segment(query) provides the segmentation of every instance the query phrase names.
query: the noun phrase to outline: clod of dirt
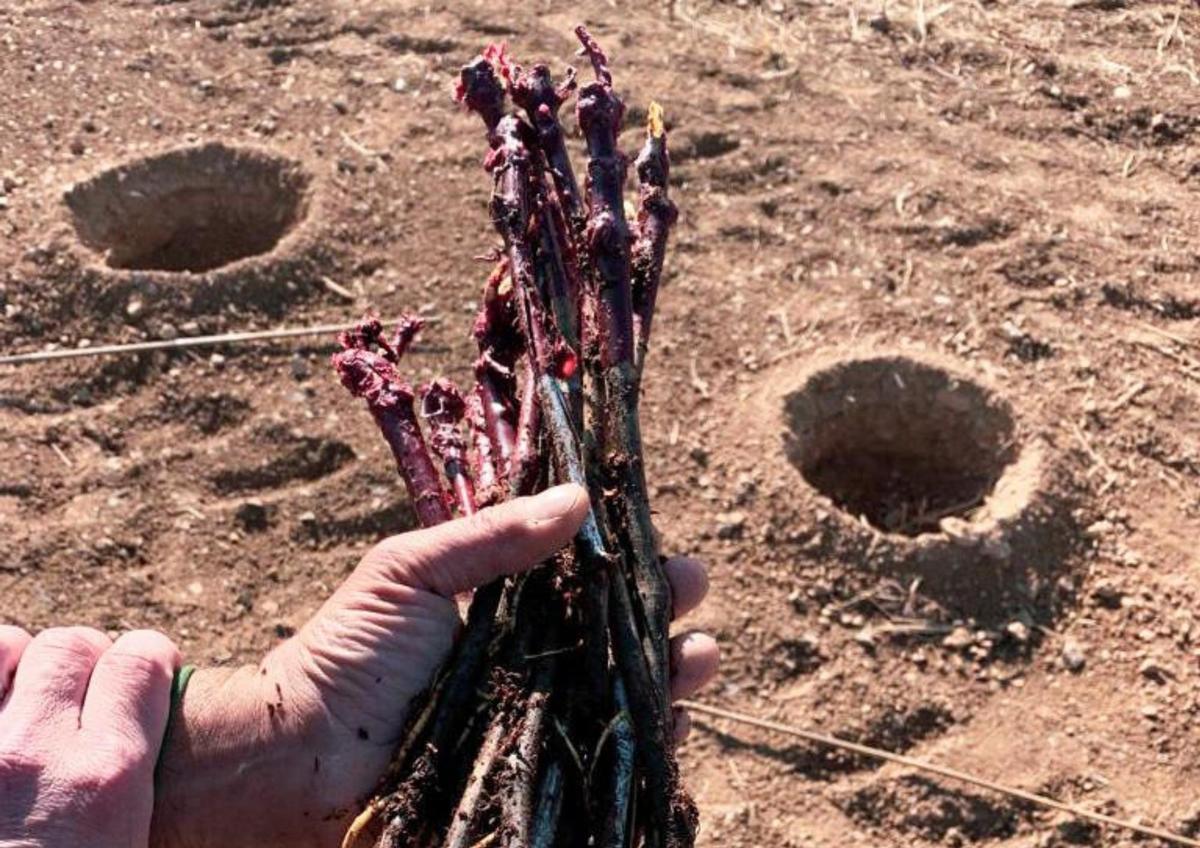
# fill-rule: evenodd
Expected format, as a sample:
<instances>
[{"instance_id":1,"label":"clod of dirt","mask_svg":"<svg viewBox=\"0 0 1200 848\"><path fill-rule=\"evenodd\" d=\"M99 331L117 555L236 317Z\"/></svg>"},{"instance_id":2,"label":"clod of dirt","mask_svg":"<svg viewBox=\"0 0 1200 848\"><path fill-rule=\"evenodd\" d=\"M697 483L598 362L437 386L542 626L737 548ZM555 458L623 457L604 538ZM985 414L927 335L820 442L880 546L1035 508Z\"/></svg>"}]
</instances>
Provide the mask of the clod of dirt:
<instances>
[{"instance_id":1,"label":"clod of dirt","mask_svg":"<svg viewBox=\"0 0 1200 848\"><path fill-rule=\"evenodd\" d=\"M215 143L173 151L119 165L69 189L64 196L76 232L83 245L101 255L110 268L200 273L270 251L307 216L310 178L296 162L262 152Z\"/></svg>"},{"instance_id":2,"label":"clod of dirt","mask_svg":"<svg viewBox=\"0 0 1200 848\"><path fill-rule=\"evenodd\" d=\"M910 536L939 531L948 517L968 517L982 506L1017 453L1014 418L1008 404L974 383L954 376L942 369L901 357L847 361L813 375L804 386L786 399L791 428L789 454L807 481L841 508L886 532Z\"/></svg>"}]
</instances>

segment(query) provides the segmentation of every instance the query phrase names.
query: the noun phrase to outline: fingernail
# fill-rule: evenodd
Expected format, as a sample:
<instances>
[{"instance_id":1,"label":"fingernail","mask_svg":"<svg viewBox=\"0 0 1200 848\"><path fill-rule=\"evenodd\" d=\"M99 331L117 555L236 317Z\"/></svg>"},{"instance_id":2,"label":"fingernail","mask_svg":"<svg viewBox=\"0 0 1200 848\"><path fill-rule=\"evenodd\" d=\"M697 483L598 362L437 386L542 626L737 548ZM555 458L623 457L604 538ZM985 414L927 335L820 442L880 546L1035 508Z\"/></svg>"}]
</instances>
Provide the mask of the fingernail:
<instances>
[{"instance_id":1,"label":"fingernail","mask_svg":"<svg viewBox=\"0 0 1200 848\"><path fill-rule=\"evenodd\" d=\"M581 498L585 496L584 491L580 486L573 484L563 484L547 490L532 498L529 504L531 513L530 522L536 524L556 521L574 511Z\"/></svg>"}]
</instances>

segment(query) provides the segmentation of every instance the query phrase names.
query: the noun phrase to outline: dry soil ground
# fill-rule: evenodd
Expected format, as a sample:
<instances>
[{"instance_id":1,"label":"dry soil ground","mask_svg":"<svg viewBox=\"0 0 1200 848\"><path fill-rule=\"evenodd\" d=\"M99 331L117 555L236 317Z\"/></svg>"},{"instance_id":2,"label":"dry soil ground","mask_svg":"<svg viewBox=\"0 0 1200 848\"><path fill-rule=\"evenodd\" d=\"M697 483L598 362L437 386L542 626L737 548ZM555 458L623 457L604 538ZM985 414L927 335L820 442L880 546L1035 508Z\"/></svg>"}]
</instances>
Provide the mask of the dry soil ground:
<instances>
[{"instance_id":1,"label":"dry soil ground","mask_svg":"<svg viewBox=\"0 0 1200 848\"><path fill-rule=\"evenodd\" d=\"M712 563L713 598L693 624L714 630L725 648L725 675L703 697L766 717L827 729L1190 834L1200 831L1200 693L1197 543L1200 269L1200 8L1169 2L752 2L700 5L295 0L7 1L0 12L0 345L11 351L352 319L368 305L390 315L412 308L443 318L426 334L421 377L468 362L467 324L485 269L472 258L492 245L478 127L447 96L457 67L489 40L506 39L521 57L569 57L571 25L585 20L610 48L631 105L662 99L673 126L675 196L682 207L644 400L650 475L667 545ZM292 631L379 536L407 528L412 518L368 415L348 402L326 366L327 340L0 369L0 618L33 627L65 622L166 628L197 662L246 661ZM699 718L683 755L708 845L1128 846L1130 837L1069 822L981 792ZM217 148L141 168L139 159L217 140L285 159L225 157ZM979 383L981 391L898 358L839 369L838 359L913 356ZM156 229L200 220L188 241L164 244ZM124 184L93 176L132 163ZM209 182L179 175L199 160ZM123 207L122 185L143 197Z\"/></svg>"}]
</instances>

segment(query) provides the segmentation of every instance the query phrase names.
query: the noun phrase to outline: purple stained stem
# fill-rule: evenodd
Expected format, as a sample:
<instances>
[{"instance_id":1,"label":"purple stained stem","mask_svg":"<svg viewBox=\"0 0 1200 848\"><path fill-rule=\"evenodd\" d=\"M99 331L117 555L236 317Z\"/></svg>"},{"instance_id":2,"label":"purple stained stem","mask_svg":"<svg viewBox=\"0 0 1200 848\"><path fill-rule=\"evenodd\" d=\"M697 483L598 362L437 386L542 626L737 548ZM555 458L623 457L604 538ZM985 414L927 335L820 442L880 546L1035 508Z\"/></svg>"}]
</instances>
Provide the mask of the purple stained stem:
<instances>
[{"instance_id":1,"label":"purple stained stem","mask_svg":"<svg viewBox=\"0 0 1200 848\"><path fill-rule=\"evenodd\" d=\"M461 69L459 82L455 92L455 99L469 110L479 114L491 134L503 116L505 108L505 88L496 75L495 64L501 53L494 45Z\"/></svg>"},{"instance_id":2,"label":"purple stained stem","mask_svg":"<svg viewBox=\"0 0 1200 848\"><path fill-rule=\"evenodd\" d=\"M624 112L624 106L613 90L605 57L586 30L580 27L577 32L587 54L591 57L598 79L580 89L576 112L588 147L587 194L589 209L586 240L597 290L596 309L596 330L599 335L601 363L605 367L623 363L632 363L634 354L629 230L624 211L623 186L626 170L626 160L617 147L617 138Z\"/></svg>"},{"instance_id":3,"label":"purple stained stem","mask_svg":"<svg viewBox=\"0 0 1200 848\"><path fill-rule=\"evenodd\" d=\"M466 405L459 391L452 382L443 377L431 382L423 391L421 413L428 423L430 430L430 445L435 455L442 461L445 475L453 493L461 515L468 516L477 511L477 506L473 481L468 470L466 444L460 429L466 410Z\"/></svg>"},{"instance_id":4,"label":"purple stained stem","mask_svg":"<svg viewBox=\"0 0 1200 848\"><path fill-rule=\"evenodd\" d=\"M525 337L527 353L533 360L537 373L553 373L558 351L558 342L537 285L533 250L529 240L530 226L533 209L530 194L532 163L527 139L531 134L531 129L514 114L501 119L495 131L496 148L491 162L494 184L491 206L493 222L505 241L509 263L509 270L517 300L517 312L521 333Z\"/></svg>"},{"instance_id":5,"label":"purple stained stem","mask_svg":"<svg viewBox=\"0 0 1200 848\"><path fill-rule=\"evenodd\" d=\"M638 235L632 250L632 290L637 369L639 373L645 361L661 278L669 233L678 216L677 208L669 196L669 156L666 134L661 125L661 116L655 106L647 140L635 162L639 180Z\"/></svg>"},{"instance_id":6,"label":"purple stained stem","mask_svg":"<svg viewBox=\"0 0 1200 848\"><path fill-rule=\"evenodd\" d=\"M338 334L338 341L343 350L371 350L377 347L382 357L394 365L399 363L400 358L405 354L425 324L424 319L414 315L406 314L400 318L390 344L384 337L382 321L374 317L366 317L353 328Z\"/></svg>"},{"instance_id":7,"label":"purple stained stem","mask_svg":"<svg viewBox=\"0 0 1200 848\"><path fill-rule=\"evenodd\" d=\"M519 332L516 299L511 287L506 284L509 277L509 263L506 256L497 263L485 285L482 305L473 325L472 333L480 350L481 355L493 363L495 372L511 386L515 364L524 350L524 341Z\"/></svg>"},{"instance_id":8,"label":"purple stained stem","mask_svg":"<svg viewBox=\"0 0 1200 848\"><path fill-rule=\"evenodd\" d=\"M547 189L542 193L542 201L538 216L539 240L537 254L539 276L544 276L543 297L549 301L560 334L573 349L578 350L580 335L580 297L582 281L574 246L563 210L553 192Z\"/></svg>"},{"instance_id":9,"label":"purple stained stem","mask_svg":"<svg viewBox=\"0 0 1200 848\"><path fill-rule=\"evenodd\" d=\"M513 409L507 400L507 393L502 389L491 365L482 359L476 365L477 390L481 401L485 430L489 437L502 476L506 477L515 450L516 434Z\"/></svg>"},{"instance_id":10,"label":"purple stained stem","mask_svg":"<svg viewBox=\"0 0 1200 848\"><path fill-rule=\"evenodd\" d=\"M537 279L542 300L548 302L560 342L555 370L566 382L568 401L574 425L582 431L584 423L583 412L583 383L580 368L581 293L583 289L572 240L569 235L566 222L553 190L542 183L540 210L537 217L538 237L535 254Z\"/></svg>"},{"instance_id":11,"label":"purple stained stem","mask_svg":"<svg viewBox=\"0 0 1200 848\"><path fill-rule=\"evenodd\" d=\"M360 348L352 348L334 354L332 361L344 386L354 395L365 400L395 458L400 475L404 481L420 523L427 528L452 519L450 506L427 448L414 407L414 391L397 373L394 365L385 355Z\"/></svg>"},{"instance_id":12,"label":"purple stained stem","mask_svg":"<svg viewBox=\"0 0 1200 848\"><path fill-rule=\"evenodd\" d=\"M471 455L473 475L476 484L477 502L480 506L491 505L501 499L500 476L496 466L495 449L488 431L479 387L477 386L466 399L466 408L465 417L471 432L472 451Z\"/></svg>"},{"instance_id":13,"label":"purple stained stem","mask_svg":"<svg viewBox=\"0 0 1200 848\"><path fill-rule=\"evenodd\" d=\"M530 360L526 358L523 372L515 455L510 476L510 487L515 497L532 494L541 471L540 433L541 427L540 405L537 397L536 374Z\"/></svg>"},{"instance_id":14,"label":"purple stained stem","mask_svg":"<svg viewBox=\"0 0 1200 848\"><path fill-rule=\"evenodd\" d=\"M612 88L612 75L608 63L608 58L606 54L584 26L580 25L575 28L575 33L581 44L580 54L586 56L591 63L598 81L608 88Z\"/></svg>"},{"instance_id":15,"label":"purple stained stem","mask_svg":"<svg viewBox=\"0 0 1200 848\"><path fill-rule=\"evenodd\" d=\"M566 81L560 86L555 85L548 66L539 64L517 75L511 90L514 103L524 110L536 133L538 144L545 157L547 167L564 213L573 226L578 224L580 231L586 216L578 184L565 142L565 136L558 115L563 102L577 87L574 68L568 68Z\"/></svg>"},{"instance_id":16,"label":"purple stained stem","mask_svg":"<svg viewBox=\"0 0 1200 848\"><path fill-rule=\"evenodd\" d=\"M495 475L495 486L507 479L515 450L517 410L515 370L517 361L524 349L524 342L516 325L518 321L514 293L508 283L509 261L505 257L496 265L485 286L483 302L473 328L473 335L481 353L474 366L477 383L475 394L479 399L482 433L486 435L487 447Z\"/></svg>"}]
</instances>

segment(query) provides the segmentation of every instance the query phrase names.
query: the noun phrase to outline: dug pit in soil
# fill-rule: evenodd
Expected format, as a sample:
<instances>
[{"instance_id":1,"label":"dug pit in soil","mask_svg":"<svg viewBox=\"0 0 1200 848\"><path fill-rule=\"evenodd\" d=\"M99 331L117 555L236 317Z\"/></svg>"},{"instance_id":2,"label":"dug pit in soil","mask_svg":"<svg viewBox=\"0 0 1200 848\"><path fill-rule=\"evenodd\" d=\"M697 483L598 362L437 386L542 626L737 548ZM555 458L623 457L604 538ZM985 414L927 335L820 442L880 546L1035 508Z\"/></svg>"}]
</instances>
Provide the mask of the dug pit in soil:
<instances>
[{"instance_id":1,"label":"dug pit in soil","mask_svg":"<svg viewBox=\"0 0 1200 848\"><path fill-rule=\"evenodd\" d=\"M310 178L296 162L254 150L235 148L216 143L172 151L112 168L66 191L65 198L77 236L88 248L103 255L105 265L115 269L201 273L270 251L305 218L308 208Z\"/></svg>"},{"instance_id":2,"label":"dug pit in soil","mask_svg":"<svg viewBox=\"0 0 1200 848\"><path fill-rule=\"evenodd\" d=\"M1018 454L1014 416L1008 404L981 386L935 366L900 356L845 361L814 373L799 390L785 399L789 431L789 457L809 483L844 511L882 531L911 537L944 530L948 520L970 521L981 510Z\"/></svg>"}]
</instances>

